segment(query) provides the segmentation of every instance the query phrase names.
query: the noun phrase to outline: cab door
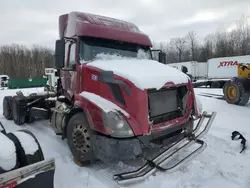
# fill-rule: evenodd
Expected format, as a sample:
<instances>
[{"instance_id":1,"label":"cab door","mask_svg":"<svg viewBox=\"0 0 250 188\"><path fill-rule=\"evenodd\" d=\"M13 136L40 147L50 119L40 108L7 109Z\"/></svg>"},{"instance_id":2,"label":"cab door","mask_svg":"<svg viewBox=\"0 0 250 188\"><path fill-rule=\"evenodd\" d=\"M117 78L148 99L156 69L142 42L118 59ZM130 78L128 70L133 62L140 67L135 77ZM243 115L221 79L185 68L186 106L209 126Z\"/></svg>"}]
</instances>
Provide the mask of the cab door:
<instances>
[{"instance_id":1,"label":"cab door","mask_svg":"<svg viewBox=\"0 0 250 188\"><path fill-rule=\"evenodd\" d=\"M66 99L71 100L75 93L77 88L76 83L77 74L76 67L77 69L76 56L77 58L76 52L76 48L77 42L67 41L65 45L65 62L64 67L61 71L62 86L64 90L64 95L68 98Z\"/></svg>"}]
</instances>

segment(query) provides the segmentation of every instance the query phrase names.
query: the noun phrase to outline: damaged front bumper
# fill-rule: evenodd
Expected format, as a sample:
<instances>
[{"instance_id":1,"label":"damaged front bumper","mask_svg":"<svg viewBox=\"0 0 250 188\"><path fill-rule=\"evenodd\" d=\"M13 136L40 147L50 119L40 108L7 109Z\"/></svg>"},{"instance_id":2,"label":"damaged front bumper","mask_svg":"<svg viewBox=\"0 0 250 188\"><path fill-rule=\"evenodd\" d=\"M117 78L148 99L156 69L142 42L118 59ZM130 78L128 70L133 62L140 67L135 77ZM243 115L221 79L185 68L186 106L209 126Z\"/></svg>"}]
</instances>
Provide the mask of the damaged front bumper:
<instances>
[{"instance_id":1,"label":"damaged front bumper","mask_svg":"<svg viewBox=\"0 0 250 188\"><path fill-rule=\"evenodd\" d=\"M93 135L91 139L93 146L93 148L94 156L104 162L117 162L120 160L132 160L136 158L136 156L140 155L142 152L141 144L137 138L129 138L121 139L103 136L101 135Z\"/></svg>"},{"instance_id":2,"label":"damaged front bumper","mask_svg":"<svg viewBox=\"0 0 250 188\"><path fill-rule=\"evenodd\" d=\"M152 142L159 145L169 145L175 142L184 137L183 129L186 127L189 127L191 122L186 122L177 126L174 126L163 131L156 133L127 138L116 138L98 134L93 135L91 139L94 155L98 159L104 162L111 162L115 163L121 161L133 160L143 153L143 149L148 147Z\"/></svg>"},{"instance_id":3,"label":"damaged front bumper","mask_svg":"<svg viewBox=\"0 0 250 188\"><path fill-rule=\"evenodd\" d=\"M208 114L207 112L203 112L203 113L196 127L193 131L192 134L185 137L176 142L176 143L151 160L148 160L148 162L140 168L134 171L118 174L114 175L113 178L118 181L116 182L119 184L126 184L133 183L144 180L145 179L158 170L163 171L172 172L178 169L188 162L195 158L198 155L202 152L203 152L207 145L205 141L198 139L200 138L206 134L209 130L211 126L216 115L216 112L212 112L212 114ZM169 161L169 159L179 152L180 151L181 151L189 146L195 145L196 143L199 147L191 152L191 153L177 163L167 168L165 166ZM205 125L204 129L200 132L199 131L201 128L205 119L209 119Z\"/></svg>"}]
</instances>

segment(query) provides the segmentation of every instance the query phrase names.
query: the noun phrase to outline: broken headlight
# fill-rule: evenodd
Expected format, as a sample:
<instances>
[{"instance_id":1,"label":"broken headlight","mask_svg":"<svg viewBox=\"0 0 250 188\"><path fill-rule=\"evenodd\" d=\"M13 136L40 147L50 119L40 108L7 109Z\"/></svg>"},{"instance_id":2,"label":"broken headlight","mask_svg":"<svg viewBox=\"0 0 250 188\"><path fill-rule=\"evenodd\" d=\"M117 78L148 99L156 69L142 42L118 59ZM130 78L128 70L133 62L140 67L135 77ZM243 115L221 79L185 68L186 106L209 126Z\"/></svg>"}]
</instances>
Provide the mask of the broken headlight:
<instances>
[{"instance_id":1,"label":"broken headlight","mask_svg":"<svg viewBox=\"0 0 250 188\"><path fill-rule=\"evenodd\" d=\"M106 133L110 135L110 136L122 138L130 137L134 136L133 132L130 126L126 120L125 121L124 117L117 112L116 112L111 111L107 113L103 112L102 118L103 120Z\"/></svg>"}]
</instances>

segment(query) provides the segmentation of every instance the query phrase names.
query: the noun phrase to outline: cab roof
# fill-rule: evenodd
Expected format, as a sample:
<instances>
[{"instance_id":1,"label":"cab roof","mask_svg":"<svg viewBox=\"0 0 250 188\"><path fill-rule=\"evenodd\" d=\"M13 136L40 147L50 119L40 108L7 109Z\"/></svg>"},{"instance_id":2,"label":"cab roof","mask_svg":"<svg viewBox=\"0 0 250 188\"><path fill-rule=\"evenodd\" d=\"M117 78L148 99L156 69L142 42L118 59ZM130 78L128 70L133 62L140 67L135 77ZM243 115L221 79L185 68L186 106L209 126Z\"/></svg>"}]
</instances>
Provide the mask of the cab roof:
<instances>
[{"instance_id":1,"label":"cab roof","mask_svg":"<svg viewBox=\"0 0 250 188\"><path fill-rule=\"evenodd\" d=\"M116 19L98 15L87 13L75 12L71 12L68 14L64 14L59 17L59 34L61 39L64 36L68 37L81 36L86 36L102 38L117 40L125 42L129 42L138 44L146 46L152 47L152 43L148 36L142 33L137 26L132 23Z\"/></svg>"}]
</instances>

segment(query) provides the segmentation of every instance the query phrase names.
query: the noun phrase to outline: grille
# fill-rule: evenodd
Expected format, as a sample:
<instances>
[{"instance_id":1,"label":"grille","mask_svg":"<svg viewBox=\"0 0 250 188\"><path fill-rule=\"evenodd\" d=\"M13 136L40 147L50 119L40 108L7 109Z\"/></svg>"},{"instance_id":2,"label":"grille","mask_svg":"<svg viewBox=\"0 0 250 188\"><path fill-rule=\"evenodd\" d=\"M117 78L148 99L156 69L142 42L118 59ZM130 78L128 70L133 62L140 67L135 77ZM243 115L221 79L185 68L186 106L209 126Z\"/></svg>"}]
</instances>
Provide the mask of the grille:
<instances>
[{"instance_id":1,"label":"grille","mask_svg":"<svg viewBox=\"0 0 250 188\"><path fill-rule=\"evenodd\" d=\"M154 125L159 123L168 121L182 116L183 114L183 98L187 92L187 90L185 86L180 86L182 87L168 88L163 88L159 90L148 90L148 98L149 116L151 122L152 120Z\"/></svg>"}]
</instances>

